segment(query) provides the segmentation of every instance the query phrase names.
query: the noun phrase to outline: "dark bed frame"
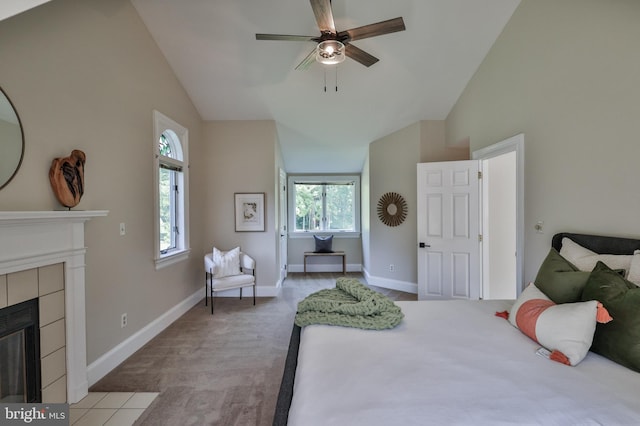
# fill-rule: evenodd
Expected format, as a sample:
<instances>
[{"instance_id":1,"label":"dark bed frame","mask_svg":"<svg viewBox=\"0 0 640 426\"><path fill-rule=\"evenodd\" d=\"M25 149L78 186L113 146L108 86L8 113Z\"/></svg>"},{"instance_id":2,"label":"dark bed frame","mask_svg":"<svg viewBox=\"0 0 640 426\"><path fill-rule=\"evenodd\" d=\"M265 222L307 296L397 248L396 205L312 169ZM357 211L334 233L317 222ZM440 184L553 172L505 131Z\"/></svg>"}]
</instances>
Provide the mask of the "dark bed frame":
<instances>
[{"instance_id":1,"label":"dark bed frame","mask_svg":"<svg viewBox=\"0 0 640 426\"><path fill-rule=\"evenodd\" d=\"M640 240L627 238L606 236L591 235L571 233L559 233L553 236L552 243L552 247L560 251L562 244L562 238L567 237L578 244L600 254L628 255L633 254L634 251L640 249Z\"/></svg>"},{"instance_id":2,"label":"dark bed frame","mask_svg":"<svg viewBox=\"0 0 640 426\"><path fill-rule=\"evenodd\" d=\"M562 238L567 237L580 245L600 254L612 254L616 255L631 254L636 250L640 249L640 239L635 239L605 236L570 233L558 233L553 236L552 241L552 247L560 251L562 244ZM298 354L301 328L294 324L291 336L289 348L285 364L285 368L278 397L273 424L275 426L283 426L287 425L289 411L293 395L293 388L298 359Z\"/></svg>"}]
</instances>

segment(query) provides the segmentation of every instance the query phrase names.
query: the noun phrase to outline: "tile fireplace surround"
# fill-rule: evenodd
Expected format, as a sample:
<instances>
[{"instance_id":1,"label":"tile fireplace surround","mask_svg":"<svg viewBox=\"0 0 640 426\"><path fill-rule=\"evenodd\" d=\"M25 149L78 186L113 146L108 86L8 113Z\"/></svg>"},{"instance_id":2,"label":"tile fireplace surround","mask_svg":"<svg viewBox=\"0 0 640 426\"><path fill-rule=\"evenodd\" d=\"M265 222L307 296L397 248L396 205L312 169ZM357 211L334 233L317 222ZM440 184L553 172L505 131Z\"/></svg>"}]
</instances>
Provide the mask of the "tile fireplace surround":
<instances>
[{"instance_id":1,"label":"tile fireplace surround","mask_svg":"<svg viewBox=\"0 0 640 426\"><path fill-rule=\"evenodd\" d=\"M85 260L84 223L90 219L107 215L109 211L0 211L0 276L61 263L64 265L64 289L66 352L67 403L76 403L88 394L86 351L85 282Z\"/></svg>"}]
</instances>

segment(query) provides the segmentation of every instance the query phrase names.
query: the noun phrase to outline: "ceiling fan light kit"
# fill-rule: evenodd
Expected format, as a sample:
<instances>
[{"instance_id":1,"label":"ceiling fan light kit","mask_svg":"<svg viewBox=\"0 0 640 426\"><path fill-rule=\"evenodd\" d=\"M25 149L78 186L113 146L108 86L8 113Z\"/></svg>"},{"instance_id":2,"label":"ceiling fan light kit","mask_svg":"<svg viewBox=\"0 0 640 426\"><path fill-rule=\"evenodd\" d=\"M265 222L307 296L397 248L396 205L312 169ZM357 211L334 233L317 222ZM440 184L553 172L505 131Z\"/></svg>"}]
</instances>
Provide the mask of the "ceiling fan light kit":
<instances>
[{"instance_id":1,"label":"ceiling fan light kit","mask_svg":"<svg viewBox=\"0 0 640 426\"><path fill-rule=\"evenodd\" d=\"M321 63L327 65L334 65L343 62L345 59L345 45L337 40L326 40L321 42L317 45L316 52L316 60Z\"/></svg>"},{"instance_id":2,"label":"ceiling fan light kit","mask_svg":"<svg viewBox=\"0 0 640 426\"><path fill-rule=\"evenodd\" d=\"M347 56L367 67L377 63L379 59L350 43L353 41L406 30L402 16L396 18L338 32L336 29L331 7L331 0L310 0L317 24L321 34L319 37L299 35L267 34L256 34L256 40L299 41L308 41L317 43L316 48L309 53L295 69L304 70L308 68L314 60L322 64L333 65L344 61Z\"/></svg>"}]
</instances>

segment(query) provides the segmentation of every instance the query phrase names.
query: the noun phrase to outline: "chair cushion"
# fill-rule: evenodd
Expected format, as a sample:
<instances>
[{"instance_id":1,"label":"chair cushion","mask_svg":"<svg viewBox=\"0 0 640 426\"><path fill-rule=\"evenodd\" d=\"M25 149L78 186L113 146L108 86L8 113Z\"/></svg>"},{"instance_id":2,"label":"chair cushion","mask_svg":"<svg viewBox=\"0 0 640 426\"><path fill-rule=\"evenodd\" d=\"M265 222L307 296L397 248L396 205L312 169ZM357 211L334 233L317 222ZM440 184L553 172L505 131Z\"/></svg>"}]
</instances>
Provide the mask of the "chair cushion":
<instances>
[{"instance_id":1,"label":"chair cushion","mask_svg":"<svg viewBox=\"0 0 640 426\"><path fill-rule=\"evenodd\" d=\"M213 247L213 262L215 267L213 271L213 278L220 278L237 275L241 273L240 268L240 248L238 247L228 251L222 251L215 247Z\"/></svg>"},{"instance_id":2,"label":"chair cushion","mask_svg":"<svg viewBox=\"0 0 640 426\"><path fill-rule=\"evenodd\" d=\"M240 274L238 275L228 276L220 278L214 278L211 285L213 290L217 291L236 288L248 286L253 285L255 281L255 277L253 275L245 274Z\"/></svg>"}]
</instances>

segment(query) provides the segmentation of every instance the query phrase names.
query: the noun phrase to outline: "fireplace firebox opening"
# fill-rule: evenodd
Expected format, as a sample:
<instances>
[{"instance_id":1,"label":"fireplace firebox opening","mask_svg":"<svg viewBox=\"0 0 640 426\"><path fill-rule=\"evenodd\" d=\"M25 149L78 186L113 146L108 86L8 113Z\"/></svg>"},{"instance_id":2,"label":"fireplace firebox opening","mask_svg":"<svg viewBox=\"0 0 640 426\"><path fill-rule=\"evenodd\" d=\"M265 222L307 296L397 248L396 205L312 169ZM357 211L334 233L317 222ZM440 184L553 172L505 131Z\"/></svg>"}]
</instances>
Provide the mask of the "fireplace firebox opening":
<instances>
[{"instance_id":1,"label":"fireplace firebox opening","mask_svg":"<svg viewBox=\"0 0 640 426\"><path fill-rule=\"evenodd\" d=\"M36 403L41 402L40 348L39 327L39 317L38 298L0 309L0 403Z\"/></svg>"}]
</instances>

